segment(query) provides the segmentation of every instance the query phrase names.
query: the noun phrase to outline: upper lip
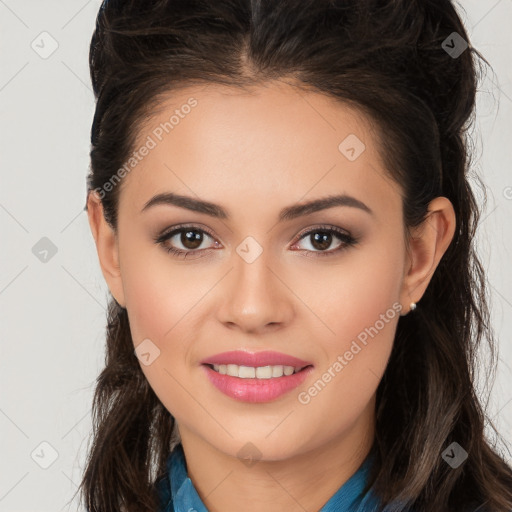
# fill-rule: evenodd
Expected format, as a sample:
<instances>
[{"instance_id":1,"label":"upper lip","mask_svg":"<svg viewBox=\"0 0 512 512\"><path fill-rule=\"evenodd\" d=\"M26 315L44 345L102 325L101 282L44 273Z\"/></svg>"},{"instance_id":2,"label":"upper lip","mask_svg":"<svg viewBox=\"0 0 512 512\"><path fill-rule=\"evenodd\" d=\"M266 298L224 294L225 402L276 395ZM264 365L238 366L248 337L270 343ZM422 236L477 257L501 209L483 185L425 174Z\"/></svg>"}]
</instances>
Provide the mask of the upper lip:
<instances>
[{"instance_id":1,"label":"upper lip","mask_svg":"<svg viewBox=\"0 0 512 512\"><path fill-rule=\"evenodd\" d=\"M313 364L311 363L286 354L273 351L263 351L254 353L238 350L220 353L207 358L201 361L201 364L213 364L217 365L224 364L235 364L241 366L245 366L260 367L272 365L278 365L298 367L303 367Z\"/></svg>"}]
</instances>

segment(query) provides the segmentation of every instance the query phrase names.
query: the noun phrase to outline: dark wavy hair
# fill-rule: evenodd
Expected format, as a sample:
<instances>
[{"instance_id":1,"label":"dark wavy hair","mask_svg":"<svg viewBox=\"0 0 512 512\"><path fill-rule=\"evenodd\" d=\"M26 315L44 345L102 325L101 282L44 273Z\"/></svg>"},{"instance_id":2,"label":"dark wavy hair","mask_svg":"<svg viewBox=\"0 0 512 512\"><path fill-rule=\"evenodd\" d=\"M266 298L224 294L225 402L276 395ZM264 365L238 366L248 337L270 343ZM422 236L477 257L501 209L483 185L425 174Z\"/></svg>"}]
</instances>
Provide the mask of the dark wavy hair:
<instances>
[{"instance_id":1,"label":"dark wavy hair","mask_svg":"<svg viewBox=\"0 0 512 512\"><path fill-rule=\"evenodd\" d=\"M485 421L500 436L476 394L480 340L487 340L491 356L486 375L496 371L496 348L490 318L485 273L472 244L481 213L469 181L472 162L468 129L474 121L476 92L484 58L471 45L457 57L447 51L445 41L455 32L466 41L470 40L451 0L108 0L100 9L90 47L90 68L96 103L91 133L91 162L87 194L104 186L133 153L139 128L151 117L166 94L191 85L218 84L246 88L279 80L325 95L358 109L376 127L382 157L390 177L401 186L405 232L425 221L429 201L443 195L452 202L456 215L456 232L415 312L400 318L388 366L377 389L375 459L368 481L384 504L401 503L392 510L426 512L483 510L501 512L512 510L512 469L484 433ZM126 310L111 297L108 312L105 367L97 379L93 405L93 437L79 490L89 512L154 512L158 505L154 483L165 474L165 461L177 443L174 418L158 399L145 378L135 354ZM101 198L106 221L116 230L120 187L114 187ZM468 459L457 469L450 468L441 455L455 441L468 452ZM485 192L485 186L478 176L473 176Z\"/></svg>"}]
</instances>

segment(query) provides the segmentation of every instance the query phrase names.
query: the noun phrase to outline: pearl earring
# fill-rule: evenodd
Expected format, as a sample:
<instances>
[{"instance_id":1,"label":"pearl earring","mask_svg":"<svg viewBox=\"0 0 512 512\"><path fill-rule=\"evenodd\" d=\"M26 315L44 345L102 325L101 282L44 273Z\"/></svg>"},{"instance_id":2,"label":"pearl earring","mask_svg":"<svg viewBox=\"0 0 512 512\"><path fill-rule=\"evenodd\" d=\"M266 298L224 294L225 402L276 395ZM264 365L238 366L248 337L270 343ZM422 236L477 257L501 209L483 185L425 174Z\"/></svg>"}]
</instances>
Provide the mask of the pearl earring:
<instances>
[{"instance_id":1,"label":"pearl earring","mask_svg":"<svg viewBox=\"0 0 512 512\"><path fill-rule=\"evenodd\" d=\"M413 302L410 304L410 308L412 312L413 311L415 310L417 306L415 302Z\"/></svg>"}]
</instances>

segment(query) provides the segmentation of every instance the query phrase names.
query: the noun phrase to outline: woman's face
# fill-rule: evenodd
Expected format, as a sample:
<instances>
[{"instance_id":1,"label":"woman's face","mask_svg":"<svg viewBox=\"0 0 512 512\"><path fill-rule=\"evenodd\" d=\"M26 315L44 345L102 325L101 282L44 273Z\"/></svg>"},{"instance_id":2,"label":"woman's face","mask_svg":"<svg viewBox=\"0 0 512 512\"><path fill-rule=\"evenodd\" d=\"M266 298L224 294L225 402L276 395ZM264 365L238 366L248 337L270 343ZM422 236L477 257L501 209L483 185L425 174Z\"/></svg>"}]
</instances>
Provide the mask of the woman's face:
<instances>
[{"instance_id":1,"label":"woman's face","mask_svg":"<svg viewBox=\"0 0 512 512\"><path fill-rule=\"evenodd\" d=\"M159 112L140 131L134 159L125 169L118 212L118 234L111 250L113 266L104 274L117 301L127 308L132 336L145 375L160 400L177 420L181 435L203 441L232 456L249 446L264 460L285 459L343 438L355 445L373 434L375 393L388 361L401 308L408 313L410 302L421 296L410 296L404 284L407 270L401 198L398 186L385 177L375 138L365 117L321 94L299 92L290 85L274 84L247 92L215 85L187 89L168 97ZM249 360L220 356L218 371L239 372L238 366L221 368L222 362L250 367L241 372L262 377L251 381L219 373L202 362L231 350L249 353L276 352L275 359ZM287 364L283 356L292 356L310 365L295 376L279 375ZM187 197L178 202L150 201L160 193ZM177 227L188 228L160 242L154 241ZM324 209L317 200L345 196ZM184 257L167 251L191 251ZM251 367L271 366L260 371ZM299 207L313 201L313 207Z\"/></svg>"}]
</instances>

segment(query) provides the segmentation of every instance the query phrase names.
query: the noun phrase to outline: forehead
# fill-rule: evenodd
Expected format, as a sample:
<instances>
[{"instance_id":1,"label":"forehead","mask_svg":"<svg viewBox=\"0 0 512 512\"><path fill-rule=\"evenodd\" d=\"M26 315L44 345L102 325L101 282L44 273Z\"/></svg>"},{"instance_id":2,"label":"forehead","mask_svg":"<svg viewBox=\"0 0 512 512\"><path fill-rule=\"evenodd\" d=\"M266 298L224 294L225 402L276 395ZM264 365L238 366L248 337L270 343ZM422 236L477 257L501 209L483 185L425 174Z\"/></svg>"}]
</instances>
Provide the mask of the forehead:
<instances>
[{"instance_id":1,"label":"forehead","mask_svg":"<svg viewBox=\"0 0 512 512\"><path fill-rule=\"evenodd\" d=\"M126 177L120 202L134 204L140 208L153 194L171 191L208 199L230 198L258 202L266 198L279 196L283 203L294 203L306 196L316 197L334 192L363 192L368 201L378 201L384 194L398 196L397 188L385 174L378 146L378 139L371 121L355 108L322 94L301 89L289 84L274 82L246 90L219 85L195 86L168 93L138 131L135 151L146 145L150 148Z\"/></svg>"}]
</instances>

